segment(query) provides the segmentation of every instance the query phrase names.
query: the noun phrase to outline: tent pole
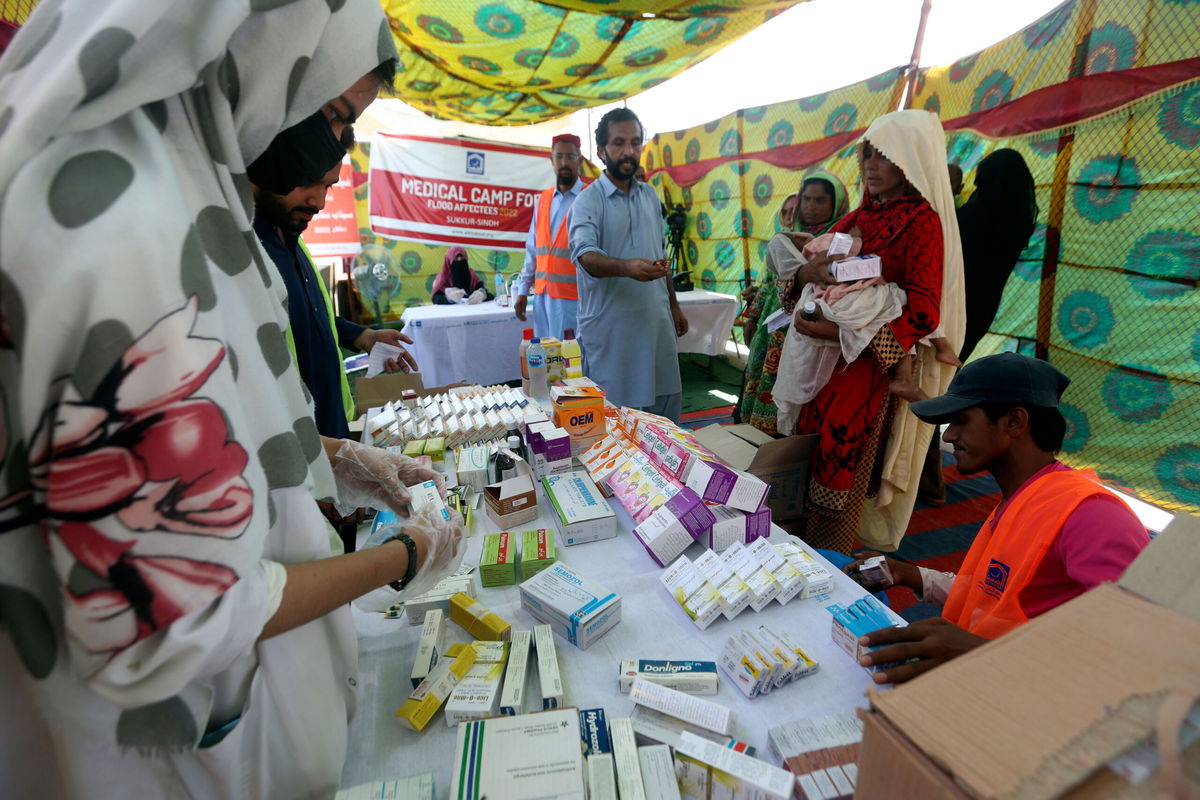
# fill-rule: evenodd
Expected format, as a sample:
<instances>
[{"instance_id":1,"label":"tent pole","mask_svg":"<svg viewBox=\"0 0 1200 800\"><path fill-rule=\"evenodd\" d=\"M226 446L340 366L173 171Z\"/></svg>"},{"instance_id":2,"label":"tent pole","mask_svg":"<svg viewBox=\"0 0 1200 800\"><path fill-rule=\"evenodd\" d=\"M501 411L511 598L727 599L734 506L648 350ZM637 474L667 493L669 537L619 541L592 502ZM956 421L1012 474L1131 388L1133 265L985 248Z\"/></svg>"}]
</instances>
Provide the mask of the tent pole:
<instances>
[{"instance_id":1,"label":"tent pole","mask_svg":"<svg viewBox=\"0 0 1200 800\"><path fill-rule=\"evenodd\" d=\"M912 53L908 67L908 73L903 93L897 103L897 110L910 106L914 93L925 32L933 0L923 0L921 9L919 22Z\"/></svg>"}]
</instances>

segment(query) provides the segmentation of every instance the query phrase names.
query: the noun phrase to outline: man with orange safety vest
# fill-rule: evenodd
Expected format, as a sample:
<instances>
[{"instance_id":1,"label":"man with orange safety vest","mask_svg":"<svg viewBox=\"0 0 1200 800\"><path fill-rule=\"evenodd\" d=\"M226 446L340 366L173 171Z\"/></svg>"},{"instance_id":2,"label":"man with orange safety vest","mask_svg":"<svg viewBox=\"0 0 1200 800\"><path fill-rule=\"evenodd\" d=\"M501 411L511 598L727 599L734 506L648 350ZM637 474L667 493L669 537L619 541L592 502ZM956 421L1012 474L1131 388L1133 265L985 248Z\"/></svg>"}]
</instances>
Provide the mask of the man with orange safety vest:
<instances>
[{"instance_id":1,"label":"man with orange safety vest","mask_svg":"<svg viewBox=\"0 0 1200 800\"><path fill-rule=\"evenodd\" d=\"M556 186L541 191L527 238L525 262L514 291L514 310L519 320L526 320L526 305L531 286L536 297L533 311L535 336L562 338L564 329L576 329L578 298L576 271L569 254L567 213L586 184L580 176L582 161L579 137L572 134L560 134L552 139L551 160L556 176Z\"/></svg>"},{"instance_id":2,"label":"man with orange safety vest","mask_svg":"<svg viewBox=\"0 0 1200 800\"><path fill-rule=\"evenodd\" d=\"M1100 484L1092 470L1073 470L1056 459L1067 425L1057 405L1070 380L1049 363L1014 353L1002 353L969 363L952 380L945 395L914 403L909 407L921 419L936 424L949 423L942 439L953 446L959 471L966 474L988 470L1000 486L1002 498L979 531L956 576L887 558L890 580L868 582L858 577L861 558L844 569L872 592L890 585L904 585L943 608L943 616L874 632L859 640L863 645L881 647L860 657L863 666L892 665L872 675L877 683L901 683L1001 635L1100 584L1117 579L1148 543L1147 530L1124 502Z\"/></svg>"}]
</instances>

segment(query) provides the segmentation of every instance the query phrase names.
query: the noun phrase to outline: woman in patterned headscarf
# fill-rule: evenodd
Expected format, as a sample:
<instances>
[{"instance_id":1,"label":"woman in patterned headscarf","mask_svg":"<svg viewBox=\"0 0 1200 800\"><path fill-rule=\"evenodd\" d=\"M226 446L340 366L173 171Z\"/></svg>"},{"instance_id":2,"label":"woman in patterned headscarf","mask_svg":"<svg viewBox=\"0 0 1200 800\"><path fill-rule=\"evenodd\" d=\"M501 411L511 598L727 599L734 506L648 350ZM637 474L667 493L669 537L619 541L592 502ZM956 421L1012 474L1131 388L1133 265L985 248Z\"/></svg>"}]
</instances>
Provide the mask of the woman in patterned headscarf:
<instances>
[{"instance_id":1,"label":"woman in patterned headscarf","mask_svg":"<svg viewBox=\"0 0 1200 800\"><path fill-rule=\"evenodd\" d=\"M892 368L918 342L941 325L953 349L961 345L965 326L962 254L945 156L945 136L936 114L911 109L881 116L868 129L859 146L865 192L861 205L832 227L838 233L859 229L863 252L881 256L884 281L897 284L907 294L901 315L882 327L859 357L848 363L840 360L829 382L799 410L794 432L821 436L813 457L807 503L810 512L802 538L817 547L849 552L856 538L873 546L893 551L903 536L914 503L918 479L933 428L909 413L903 401L888 392ZM955 368L934 359L933 347L916 347L915 380L928 396L943 394ZM807 321L796 317L790 334L837 340L840 330L829 320ZM820 256L798 270L796 286L811 282L829 283L828 258Z\"/></svg>"},{"instance_id":2,"label":"woman in patterned headscarf","mask_svg":"<svg viewBox=\"0 0 1200 800\"><path fill-rule=\"evenodd\" d=\"M776 421L777 410L772 396L772 392L787 331L787 326L771 332L761 323L781 307L793 311L794 300L781 301L781 289L785 297L789 292L792 281L781 278L775 260L788 247L795 249L791 236L786 232L775 235L779 241L768 244L767 269L763 281L744 313L744 332L748 333L749 353L739 411L741 420L769 434L777 434ZM788 197L798 201L790 219L783 219L790 231L817 236L829 230L846 212L847 194L843 184L837 177L823 170L814 170L803 179L800 194Z\"/></svg>"},{"instance_id":3,"label":"woman in patterned headscarf","mask_svg":"<svg viewBox=\"0 0 1200 800\"><path fill-rule=\"evenodd\" d=\"M332 138L375 96L379 81L370 72L396 56L388 27L376 0L296 0L290 3L42 0L0 61L0 607L0 673L11 711L0 718L0 740L5 741L5 790L18 797L329 797L339 784L357 661L348 601L421 565L411 590L453 565L462 527L433 528L419 516L403 528L420 546L392 543L332 559L327 529L314 501L354 486L355 475L327 457L287 347L283 286L251 230L252 200L246 167L288 136L276 136L319 111ZM289 157L258 165L286 183Z\"/></svg>"}]
</instances>

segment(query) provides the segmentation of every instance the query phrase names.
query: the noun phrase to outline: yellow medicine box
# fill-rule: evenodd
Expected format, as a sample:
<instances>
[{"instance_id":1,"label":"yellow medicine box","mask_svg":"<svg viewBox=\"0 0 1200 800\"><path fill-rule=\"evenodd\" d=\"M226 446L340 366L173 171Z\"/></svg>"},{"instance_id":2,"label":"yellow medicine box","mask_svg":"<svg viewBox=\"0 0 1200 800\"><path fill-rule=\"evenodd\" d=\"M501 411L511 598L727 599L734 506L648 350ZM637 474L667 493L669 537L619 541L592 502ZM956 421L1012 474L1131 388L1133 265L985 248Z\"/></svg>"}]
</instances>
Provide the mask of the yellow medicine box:
<instances>
[{"instance_id":1,"label":"yellow medicine box","mask_svg":"<svg viewBox=\"0 0 1200 800\"><path fill-rule=\"evenodd\" d=\"M408 442L405 446L404 451L404 455L414 458L425 454L425 440L414 440Z\"/></svg>"},{"instance_id":2,"label":"yellow medicine box","mask_svg":"<svg viewBox=\"0 0 1200 800\"><path fill-rule=\"evenodd\" d=\"M449 647L425 680L413 691L396 714L406 726L415 731L421 731L435 715L455 687L473 665L477 656L475 649L469 645L455 644Z\"/></svg>"},{"instance_id":3,"label":"yellow medicine box","mask_svg":"<svg viewBox=\"0 0 1200 800\"><path fill-rule=\"evenodd\" d=\"M450 619L462 627L475 639L486 641L510 641L511 625L499 617L469 595L459 592L450 598Z\"/></svg>"}]
</instances>

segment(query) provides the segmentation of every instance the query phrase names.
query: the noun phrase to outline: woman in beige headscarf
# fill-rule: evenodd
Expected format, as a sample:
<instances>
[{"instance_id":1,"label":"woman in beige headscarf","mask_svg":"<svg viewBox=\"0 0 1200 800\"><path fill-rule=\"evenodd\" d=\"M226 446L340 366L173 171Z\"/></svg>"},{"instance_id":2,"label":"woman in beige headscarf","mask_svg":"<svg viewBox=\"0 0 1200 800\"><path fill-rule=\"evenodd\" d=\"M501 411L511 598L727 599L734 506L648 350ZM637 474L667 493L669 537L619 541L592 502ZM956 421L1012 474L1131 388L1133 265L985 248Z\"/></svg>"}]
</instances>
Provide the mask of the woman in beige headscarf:
<instances>
[{"instance_id":1,"label":"woman in beige headscarf","mask_svg":"<svg viewBox=\"0 0 1200 800\"><path fill-rule=\"evenodd\" d=\"M826 386L800 410L795 432L822 436L813 460L808 499L810 514L803 537L811 545L848 552L856 538L872 546L894 550L902 537L915 501L916 487L932 428L907 412L906 403L888 392L893 367L940 324L954 349L961 345L965 325L961 247L946 164L944 132L935 114L912 110L887 114L871 124L859 146L865 192L861 206L842 219L832 230L844 232L857 228L862 236L862 252L881 256L884 280L903 288L906 298L901 315L882 327L857 360L839 364ZM928 396L943 393L953 374L952 366L935 361L933 347L916 346L914 378ZM837 340L838 326L827 320L807 321L796 315L790 335ZM827 257L812 260L797 274L797 283L830 282Z\"/></svg>"}]
</instances>

